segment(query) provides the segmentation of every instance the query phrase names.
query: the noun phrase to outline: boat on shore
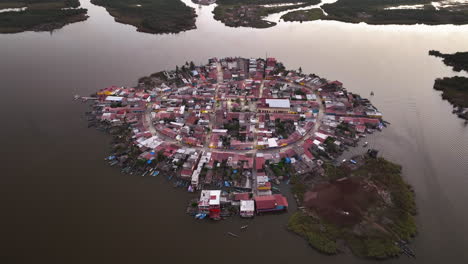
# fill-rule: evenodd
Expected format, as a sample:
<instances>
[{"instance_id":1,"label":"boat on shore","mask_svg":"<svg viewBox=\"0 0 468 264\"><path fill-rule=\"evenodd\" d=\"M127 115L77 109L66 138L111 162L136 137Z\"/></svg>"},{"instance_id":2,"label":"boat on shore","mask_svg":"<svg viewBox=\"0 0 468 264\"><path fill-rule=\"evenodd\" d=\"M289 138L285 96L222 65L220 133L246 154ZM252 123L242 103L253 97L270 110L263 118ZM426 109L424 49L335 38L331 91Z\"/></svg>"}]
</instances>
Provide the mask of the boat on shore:
<instances>
[{"instance_id":1,"label":"boat on shore","mask_svg":"<svg viewBox=\"0 0 468 264\"><path fill-rule=\"evenodd\" d=\"M240 236L231 232L227 232L228 235L238 238Z\"/></svg>"},{"instance_id":2,"label":"boat on shore","mask_svg":"<svg viewBox=\"0 0 468 264\"><path fill-rule=\"evenodd\" d=\"M395 242L395 244L399 246L403 253L409 257L416 258L414 251L410 248L408 246L406 242L404 241Z\"/></svg>"}]
</instances>

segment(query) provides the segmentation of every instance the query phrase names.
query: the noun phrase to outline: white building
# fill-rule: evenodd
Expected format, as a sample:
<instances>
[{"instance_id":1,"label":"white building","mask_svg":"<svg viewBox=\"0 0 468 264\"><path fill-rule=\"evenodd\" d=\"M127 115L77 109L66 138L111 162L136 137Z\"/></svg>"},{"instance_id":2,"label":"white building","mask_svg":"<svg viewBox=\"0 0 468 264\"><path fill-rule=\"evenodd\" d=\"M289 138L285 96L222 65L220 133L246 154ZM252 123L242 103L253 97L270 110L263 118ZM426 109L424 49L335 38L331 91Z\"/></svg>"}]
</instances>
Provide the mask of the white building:
<instances>
[{"instance_id":1,"label":"white building","mask_svg":"<svg viewBox=\"0 0 468 264\"><path fill-rule=\"evenodd\" d=\"M252 200L241 200L240 203L240 216L243 217L253 217L254 215L255 208L254 201Z\"/></svg>"},{"instance_id":2,"label":"white building","mask_svg":"<svg viewBox=\"0 0 468 264\"><path fill-rule=\"evenodd\" d=\"M290 108L290 100L288 99L267 99L265 100L266 104L268 104L270 108Z\"/></svg>"}]
</instances>

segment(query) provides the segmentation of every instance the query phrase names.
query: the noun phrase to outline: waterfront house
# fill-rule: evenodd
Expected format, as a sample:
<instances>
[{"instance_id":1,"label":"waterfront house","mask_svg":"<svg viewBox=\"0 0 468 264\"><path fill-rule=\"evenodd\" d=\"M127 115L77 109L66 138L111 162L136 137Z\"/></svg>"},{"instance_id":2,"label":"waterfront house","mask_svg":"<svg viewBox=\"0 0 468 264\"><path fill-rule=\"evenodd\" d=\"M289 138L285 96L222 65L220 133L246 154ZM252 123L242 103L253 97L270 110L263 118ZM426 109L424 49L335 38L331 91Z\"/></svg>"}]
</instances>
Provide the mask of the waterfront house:
<instances>
[{"instance_id":1,"label":"waterfront house","mask_svg":"<svg viewBox=\"0 0 468 264\"><path fill-rule=\"evenodd\" d=\"M219 220L220 218L220 213L221 209L220 206L221 190L212 190L210 191L209 204L209 217L212 219Z\"/></svg>"},{"instance_id":2,"label":"waterfront house","mask_svg":"<svg viewBox=\"0 0 468 264\"><path fill-rule=\"evenodd\" d=\"M256 209L257 214L265 212L270 212L287 210L288 204L286 197L280 194L273 194L275 195L257 196L254 198Z\"/></svg>"},{"instance_id":3,"label":"waterfront house","mask_svg":"<svg viewBox=\"0 0 468 264\"><path fill-rule=\"evenodd\" d=\"M254 217L255 208L255 204L253 200L241 200L240 203L240 216L244 218L247 218Z\"/></svg>"}]
</instances>

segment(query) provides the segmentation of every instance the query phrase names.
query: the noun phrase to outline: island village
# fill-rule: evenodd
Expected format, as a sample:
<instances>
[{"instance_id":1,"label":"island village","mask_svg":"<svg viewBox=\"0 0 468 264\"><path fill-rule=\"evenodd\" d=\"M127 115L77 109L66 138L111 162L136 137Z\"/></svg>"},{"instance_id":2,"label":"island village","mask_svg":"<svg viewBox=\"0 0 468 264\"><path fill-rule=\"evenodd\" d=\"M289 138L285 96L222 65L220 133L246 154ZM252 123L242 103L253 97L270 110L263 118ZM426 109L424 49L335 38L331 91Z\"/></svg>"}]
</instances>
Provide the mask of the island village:
<instances>
[{"instance_id":1,"label":"island village","mask_svg":"<svg viewBox=\"0 0 468 264\"><path fill-rule=\"evenodd\" d=\"M312 174L324 174L322 166L324 160L333 161L353 166L360 161L356 160L340 161L336 160L343 151L358 144L359 139L385 126L381 113L366 99L347 91L339 81L330 81L313 74L303 74L301 69L290 71L274 58L258 59L232 58L217 59L213 57L206 65L196 66L192 63L187 63L173 71L164 71L140 79L138 86L134 88L112 86L101 90L90 97L82 97L83 100L93 101L93 110L89 114L90 126L105 127L114 137L111 155L105 159L112 165L121 166L122 172L134 175L167 177L174 185L199 194L196 200L190 201L186 212L198 218L221 219L228 216L252 217L258 214L287 210L289 202L277 186L281 182L288 183L294 175Z\"/></svg>"}]
</instances>

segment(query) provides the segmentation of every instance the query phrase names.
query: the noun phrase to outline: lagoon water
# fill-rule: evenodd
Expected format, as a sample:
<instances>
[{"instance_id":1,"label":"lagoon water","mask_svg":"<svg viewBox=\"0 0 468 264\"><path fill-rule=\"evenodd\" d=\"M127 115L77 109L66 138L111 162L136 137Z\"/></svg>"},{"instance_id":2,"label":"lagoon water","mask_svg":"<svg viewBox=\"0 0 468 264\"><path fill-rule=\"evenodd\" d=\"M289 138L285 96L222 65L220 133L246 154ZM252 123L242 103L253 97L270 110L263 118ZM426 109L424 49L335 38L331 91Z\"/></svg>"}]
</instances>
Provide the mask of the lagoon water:
<instances>
[{"instance_id":1,"label":"lagoon water","mask_svg":"<svg viewBox=\"0 0 468 264\"><path fill-rule=\"evenodd\" d=\"M385 157L402 165L405 179L415 188L419 213L417 219L420 232L412 245L417 255L416 260L403 256L386 263L468 263L467 243L468 239L468 125L451 113L451 107L432 86L436 78L457 75L437 58L427 56L430 48L446 52L465 51L468 46L468 26L374 26L326 21L303 23L281 23L270 29L229 28L214 20L211 13L213 6L199 7L186 0L187 4L195 7L198 14L197 29L178 34L156 35L137 32L134 27L117 23L104 9L82 0L82 5L89 9L90 19L50 33L27 32L0 36L0 74L2 126L1 132L0 217L0 263L189 263L372 263L349 255L324 256L311 249L305 241L285 229L288 214L261 216L250 222L235 218L216 223L195 221L183 212L190 195L179 189L175 189L162 178L123 175L115 168L107 166L103 159L108 153L109 137L93 129L88 129L84 114L86 106L72 100L74 94L87 95L108 85L134 85L141 76L180 65L192 59L197 65L214 56L275 57L291 69L302 67L303 71L342 81L349 90L367 96L373 91L372 103L380 109L392 126L366 140ZM250 227L237 238L227 237L226 232L236 232L247 222Z\"/></svg>"}]
</instances>

